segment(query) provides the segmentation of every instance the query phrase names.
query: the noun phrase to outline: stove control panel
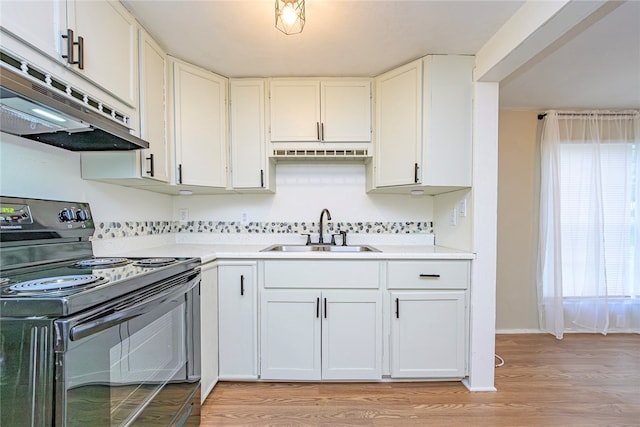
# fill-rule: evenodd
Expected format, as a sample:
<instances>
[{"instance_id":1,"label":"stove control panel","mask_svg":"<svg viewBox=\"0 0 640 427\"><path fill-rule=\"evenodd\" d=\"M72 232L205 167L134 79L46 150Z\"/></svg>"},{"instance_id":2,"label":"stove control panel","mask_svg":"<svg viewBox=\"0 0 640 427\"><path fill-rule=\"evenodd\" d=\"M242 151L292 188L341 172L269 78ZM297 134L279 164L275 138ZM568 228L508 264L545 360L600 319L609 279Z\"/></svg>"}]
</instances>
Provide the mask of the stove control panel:
<instances>
[{"instance_id":1,"label":"stove control panel","mask_svg":"<svg viewBox=\"0 0 640 427\"><path fill-rule=\"evenodd\" d=\"M0 225L5 226L31 224L33 223L33 219L30 211L29 206L21 204L14 204L9 203L0 205Z\"/></svg>"},{"instance_id":2,"label":"stove control panel","mask_svg":"<svg viewBox=\"0 0 640 427\"><path fill-rule=\"evenodd\" d=\"M82 208L71 207L69 208L65 208L61 210L58 214L58 218L60 222L67 222L65 223L74 222L81 222L85 221L89 219L89 214L87 210Z\"/></svg>"}]
</instances>

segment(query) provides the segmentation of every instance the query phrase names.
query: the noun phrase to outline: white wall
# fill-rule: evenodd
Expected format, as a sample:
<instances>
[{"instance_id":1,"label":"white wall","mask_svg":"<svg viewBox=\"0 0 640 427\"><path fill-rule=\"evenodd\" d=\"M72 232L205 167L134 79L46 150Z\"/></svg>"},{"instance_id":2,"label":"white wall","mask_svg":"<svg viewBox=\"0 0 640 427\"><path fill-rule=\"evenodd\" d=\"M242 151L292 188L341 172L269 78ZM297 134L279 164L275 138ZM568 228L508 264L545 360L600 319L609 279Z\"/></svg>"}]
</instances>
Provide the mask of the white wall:
<instances>
[{"instance_id":1,"label":"white wall","mask_svg":"<svg viewBox=\"0 0 640 427\"><path fill-rule=\"evenodd\" d=\"M365 168L363 164L311 162L301 163L279 163L276 167L276 194L265 195L257 194L193 196L175 196L174 201L174 217L177 221L179 209L189 209L189 220L240 221L242 212L246 212L248 222L271 222L275 221L292 222L317 222L322 208L330 209L333 222L354 222L377 221L385 222L402 221L433 221L433 198L429 196L389 195L370 195L365 192Z\"/></svg>"},{"instance_id":2,"label":"white wall","mask_svg":"<svg viewBox=\"0 0 640 427\"><path fill-rule=\"evenodd\" d=\"M172 220L172 209L171 196L81 179L80 166L80 154L6 134L0 132L0 195L11 196L74 201L89 202L95 221L115 221Z\"/></svg>"},{"instance_id":3,"label":"white wall","mask_svg":"<svg viewBox=\"0 0 640 427\"><path fill-rule=\"evenodd\" d=\"M457 191L434 196L434 229L436 237L436 244L442 246L468 251L472 251L472 232L473 218L472 214L473 210L471 190L461 190ZM466 212L466 216L461 216L461 203L465 201ZM452 212L455 207L455 221L452 221Z\"/></svg>"}]
</instances>

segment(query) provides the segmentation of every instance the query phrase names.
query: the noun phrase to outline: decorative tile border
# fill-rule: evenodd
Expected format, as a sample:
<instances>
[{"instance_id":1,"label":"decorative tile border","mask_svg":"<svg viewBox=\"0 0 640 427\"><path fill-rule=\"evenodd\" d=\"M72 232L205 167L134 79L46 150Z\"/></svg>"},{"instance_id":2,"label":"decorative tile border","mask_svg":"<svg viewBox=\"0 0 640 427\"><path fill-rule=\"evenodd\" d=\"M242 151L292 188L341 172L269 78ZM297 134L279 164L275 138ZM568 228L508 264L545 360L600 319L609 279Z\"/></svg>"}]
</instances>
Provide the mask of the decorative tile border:
<instances>
[{"instance_id":1,"label":"decorative tile border","mask_svg":"<svg viewBox=\"0 0 640 427\"><path fill-rule=\"evenodd\" d=\"M186 222L174 221L147 221L141 222L103 222L96 224L95 239L104 239L174 233L208 233L239 234L243 233L252 234L292 234L315 233L319 230L316 222L250 222L246 224L232 221L190 221ZM433 222L334 222L328 221L326 230L328 234L340 230L345 230L351 233L376 234L401 234L424 233L432 232Z\"/></svg>"}]
</instances>

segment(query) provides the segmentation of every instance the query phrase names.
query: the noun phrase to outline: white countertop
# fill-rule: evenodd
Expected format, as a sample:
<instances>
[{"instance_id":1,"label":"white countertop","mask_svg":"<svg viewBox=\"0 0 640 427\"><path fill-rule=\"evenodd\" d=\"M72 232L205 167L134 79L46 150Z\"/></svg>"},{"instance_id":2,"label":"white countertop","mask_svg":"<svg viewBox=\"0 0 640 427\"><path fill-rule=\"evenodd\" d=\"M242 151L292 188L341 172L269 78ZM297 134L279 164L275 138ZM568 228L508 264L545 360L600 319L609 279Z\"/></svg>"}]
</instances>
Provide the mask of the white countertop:
<instances>
[{"instance_id":1,"label":"white countertop","mask_svg":"<svg viewBox=\"0 0 640 427\"><path fill-rule=\"evenodd\" d=\"M271 245L259 244L214 244L192 243L170 243L165 245L127 251L120 250L117 254L104 252L95 254L101 256L152 257L200 257L203 263L224 259L361 259L391 260L430 259L475 259L475 254L445 247L429 245L371 245L382 252L354 252L259 252Z\"/></svg>"}]
</instances>

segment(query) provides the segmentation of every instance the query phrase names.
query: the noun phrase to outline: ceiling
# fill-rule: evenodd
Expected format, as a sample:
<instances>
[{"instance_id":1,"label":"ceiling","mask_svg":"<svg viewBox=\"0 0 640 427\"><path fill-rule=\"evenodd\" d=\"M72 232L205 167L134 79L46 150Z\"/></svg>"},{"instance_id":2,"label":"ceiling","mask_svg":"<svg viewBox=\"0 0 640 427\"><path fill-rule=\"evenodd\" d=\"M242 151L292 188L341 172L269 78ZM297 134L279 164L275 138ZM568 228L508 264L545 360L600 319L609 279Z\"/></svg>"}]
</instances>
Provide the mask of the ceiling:
<instances>
[{"instance_id":1,"label":"ceiling","mask_svg":"<svg viewBox=\"0 0 640 427\"><path fill-rule=\"evenodd\" d=\"M286 35L274 28L274 0L195 1L191 0L123 0L122 2L169 54L229 77L318 76L374 76L427 54L475 54L522 5L525 1L428 1L306 0L306 23L302 34ZM632 0L625 3L543 57L538 57L501 82L500 107L505 108L542 110L553 108L640 108L640 2Z\"/></svg>"}]
</instances>

